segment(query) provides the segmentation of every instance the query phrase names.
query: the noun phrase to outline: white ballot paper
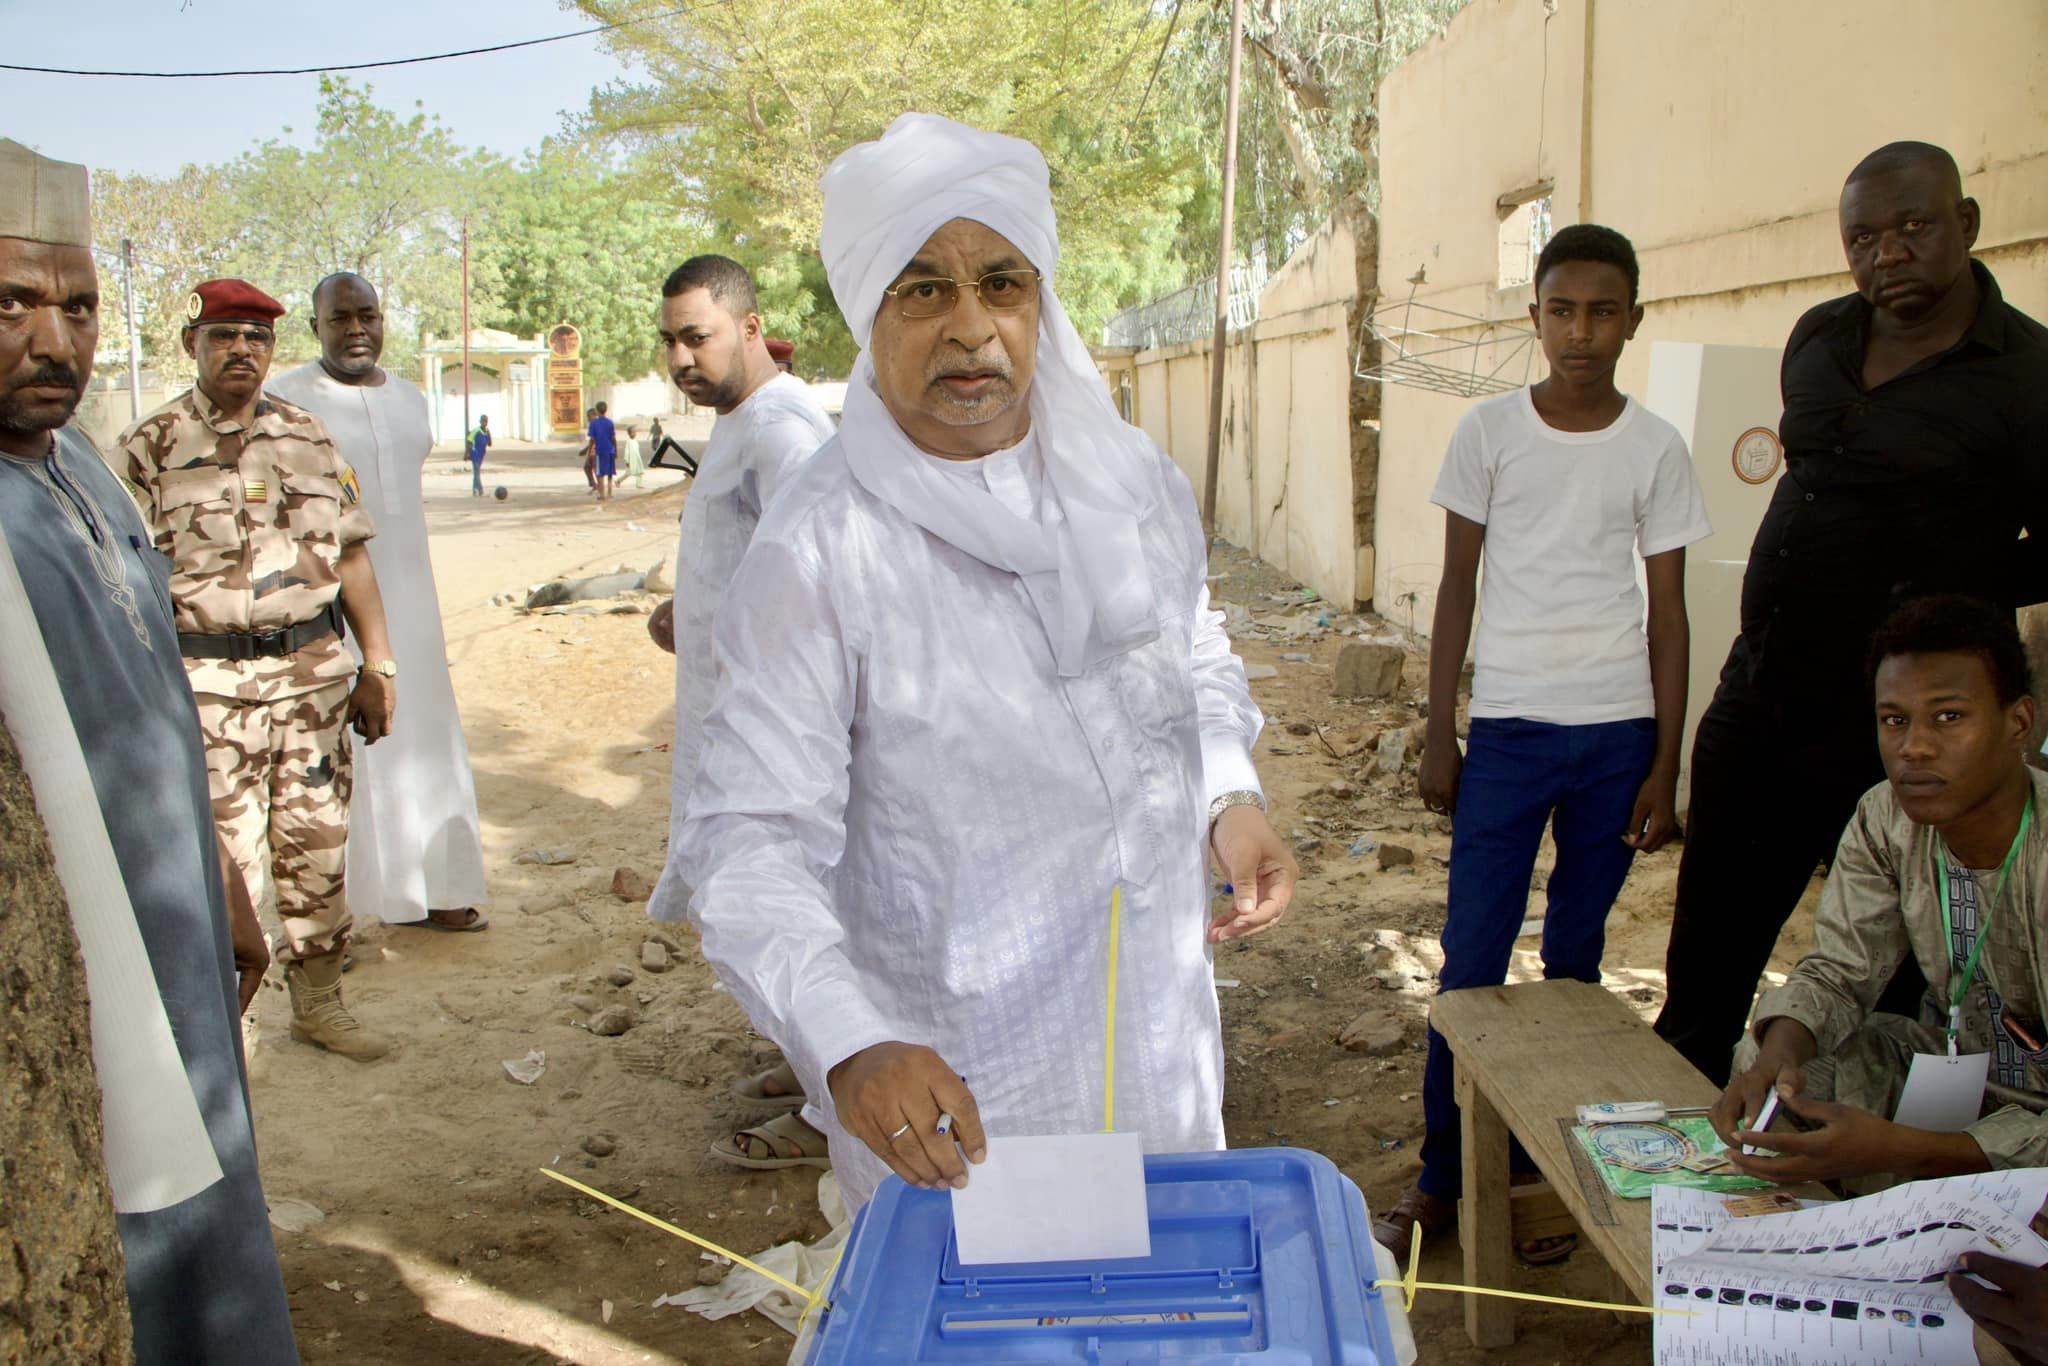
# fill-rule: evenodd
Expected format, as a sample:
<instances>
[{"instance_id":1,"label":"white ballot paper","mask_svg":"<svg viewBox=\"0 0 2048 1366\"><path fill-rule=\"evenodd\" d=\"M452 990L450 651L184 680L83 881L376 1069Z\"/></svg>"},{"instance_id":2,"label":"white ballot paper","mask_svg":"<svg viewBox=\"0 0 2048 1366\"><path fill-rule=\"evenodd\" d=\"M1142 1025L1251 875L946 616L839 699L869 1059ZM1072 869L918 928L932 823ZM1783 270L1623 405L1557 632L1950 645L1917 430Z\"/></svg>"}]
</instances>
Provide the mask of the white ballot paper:
<instances>
[{"instance_id":1,"label":"white ballot paper","mask_svg":"<svg viewBox=\"0 0 2048 1366\"><path fill-rule=\"evenodd\" d=\"M1083 1135L988 1138L986 1162L968 1167L968 1186L951 1194L959 1261L970 1265L1093 1260L1145 1257L1151 1253L1141 1134L1116 1132Z\"/></svg>"},{"instance_id":2,"label":"white ballot paper","mask_svg":"<svg viewBox=\"0 0 2048 1366\"><path fill-rule=\"evenodd\" d=\"M1990 1053L1956 1055L1916 1054L1894 1117L1895 1123L1934 1132L1961 1132L1978 1119L1983 1106Z\"/></svg>"},{"instance_id":3,"label":"white ballot paper","mask_svg":"<svg viewBox=\"0 0 2048 1366\"><path fill-rule=\"evenodd\" d=\"M1879 1366L1890 1362L1975 1364L1971 1326L1942 1281L1967 1251L1983 1251L2033 1264L2048 1262L2048 1245L2027 1227L2048 1194L2048 1169L2018 1169L1906 1184L1875 1195L1778 1214L1734 1219L1727 1208L1742 1198L1661 1186L1653 1192L1655 1303L1658 1308L1693 1311L1690 1316L1658 1315L1655 1324L1657 1366L1725 1362L1756 1366Z\"/></svg>"}]
</instances>

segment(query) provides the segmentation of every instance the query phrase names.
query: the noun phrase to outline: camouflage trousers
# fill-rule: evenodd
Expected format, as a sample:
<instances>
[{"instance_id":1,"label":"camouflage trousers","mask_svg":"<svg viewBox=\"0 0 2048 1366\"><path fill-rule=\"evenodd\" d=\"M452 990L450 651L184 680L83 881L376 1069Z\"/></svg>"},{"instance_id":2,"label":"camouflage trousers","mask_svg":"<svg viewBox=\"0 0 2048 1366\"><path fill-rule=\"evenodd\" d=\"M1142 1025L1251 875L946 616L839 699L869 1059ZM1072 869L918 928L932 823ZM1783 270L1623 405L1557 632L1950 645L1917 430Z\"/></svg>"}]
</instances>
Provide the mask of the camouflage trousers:
<instances>
[{"instance_id":1,"label":"camouflage trousers","mask_svg":"<svg viewBox=\"0 0 2048 1366\"><path fill-rule=\"evenodd\" d=\"M352 787L352 756L346 722L350 685L345 681L274 701L243 701L210 694L198 694L213 817L222 839L259 908L263 904L265 883L274 885L276 912L284 940L274 948L281 963L319 955L344 943L352 923L343 886L348 810Z\"/></svg>"}]
</instances>

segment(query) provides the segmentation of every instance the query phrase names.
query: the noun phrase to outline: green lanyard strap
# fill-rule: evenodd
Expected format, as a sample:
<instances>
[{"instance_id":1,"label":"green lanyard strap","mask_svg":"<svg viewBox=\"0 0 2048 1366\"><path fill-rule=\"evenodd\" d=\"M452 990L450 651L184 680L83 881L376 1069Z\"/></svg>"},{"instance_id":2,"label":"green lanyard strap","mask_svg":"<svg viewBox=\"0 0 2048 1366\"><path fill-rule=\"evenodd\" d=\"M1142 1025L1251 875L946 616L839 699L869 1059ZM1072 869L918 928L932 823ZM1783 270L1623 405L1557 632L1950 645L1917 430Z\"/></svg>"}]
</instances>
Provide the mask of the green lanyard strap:
<instances>
[{"instance_id":1,"label":"green lanyard strap","mask_svg":"<svg viewBox=\"0 0 2048 1366\"><path fill-rule=\"evenodd\" d=\"M1981 904L1982 908L1974 944L1965 963L1956 964L1947 861L1942 842L1938 838L1935 851L1938 897L1942 918L1944 952L1953 967L1961 967L1960 976L1952 976L1952 988L1948 1014L1948 1042L1951 1055L1955 1054L1962 1004L1975 978L1993 914L2007 884L2011 870L2028 835L2033 817L2033 803L2030 791L2015 837L1999 869L1997 881Z\"/></svg>"}]
</instances>

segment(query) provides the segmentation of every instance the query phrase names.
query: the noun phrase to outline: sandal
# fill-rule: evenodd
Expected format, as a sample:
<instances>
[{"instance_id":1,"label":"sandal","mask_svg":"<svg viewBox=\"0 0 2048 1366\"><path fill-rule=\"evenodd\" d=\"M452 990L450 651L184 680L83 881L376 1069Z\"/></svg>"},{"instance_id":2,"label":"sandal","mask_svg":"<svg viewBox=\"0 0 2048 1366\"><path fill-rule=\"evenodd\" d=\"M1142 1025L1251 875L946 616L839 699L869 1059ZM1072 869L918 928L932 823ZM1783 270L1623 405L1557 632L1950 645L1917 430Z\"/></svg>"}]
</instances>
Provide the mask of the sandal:
<instances>
[{"instance_id":1,"label":"sandal","mask_svg":"<svg viewBox=\"0 0 2048 1366\"><path fill-rule=\"evenodd\" d=\"M446 912L462 918L459 922L437 919L436 915L442 913L440 908L430 909L426 917L411 924L417 927L444 932L457 933L481 932L489 928L490 922L487 915L474 907L448 908Z\"/></svg>"},{"instance_id":2,"label":"sandal","mask_svg":"<svg viewBox=\"0 0 2048 1366\"><path fill-rule=\"evenodd\" d=\"M754 1127L737 1131L730 1138L710 1145L711 1155L728 1164L751 1170L773 1170L802 1167L830 1170L827 1137L794 1114L787 1114Z\"/></svg>"},{"instance_id":3,"label":"sandal","mask_svg":"<svg viewBox=\"0 0 2048 1366\"><path fill-rule=\"evenodd\" d=\"M1556 1230L1560 1224L1571 1227L1570 1216L1539 1175L1532 1173L1514 1173L1511 1177L1511 1224L1515 1255L1524 1266L1535 1267L1554 1264L1569 1258L1577 1248L1577 1232ZM1549 1209L1540 1212L1536 1206L1546 1202Z\"/></svg>"},{"instance_id":4,"label":"sandal","mask_svg":"<svg viewBox=\"0 0 2048 1366\"><path fill-rule=\"evenodd\" d=\"M1373 1221L1372 1237L1391 1251L1404 1263L1409 1254L1415 1228L1420 1227L1425 1244L1449 1227L1455 1216L1453 1208L1439 1198L1424 1191L1418 1186L1411 1186L1389 1212Z\"/></svg>"},{"instance_id":5,"label":"sandal","mask_svg":"<svg viewBox=\"0 0 2048 1366\"><path fill-rule=\"evenodd\" d=\"M784 1062L759 1074L736 1082L729 1088L732 1095L754 1110L774 1114L800 1110L808 1101L803 1086L790 1064ZM766 1088L771 1081L781 1089L774 1093Z\"/></svg>"}]
</instances>

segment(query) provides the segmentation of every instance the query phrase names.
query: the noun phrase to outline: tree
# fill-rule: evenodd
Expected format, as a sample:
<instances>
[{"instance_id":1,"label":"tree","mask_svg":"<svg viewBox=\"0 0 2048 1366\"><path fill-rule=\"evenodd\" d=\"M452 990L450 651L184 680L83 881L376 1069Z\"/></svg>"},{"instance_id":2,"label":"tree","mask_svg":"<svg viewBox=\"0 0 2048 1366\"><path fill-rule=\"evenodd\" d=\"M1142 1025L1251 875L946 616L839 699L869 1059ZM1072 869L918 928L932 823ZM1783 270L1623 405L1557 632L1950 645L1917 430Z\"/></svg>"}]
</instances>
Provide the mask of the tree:
<instances>
[{"instance_id":1,"label":"tree","mask_svg":"<svg viewBox=\"0 0 2048 1366\"><path fill-rule=\"evenodd\" d=\"M1185 123L1147 79L1181 39L1166 15L1144 0L1005 0L951 7L869 0L731 0L618 30L605 39L645 74L642 81L605 88L593 97L588 129L621 144L680 201L703 216L719 249L756 270L769 329L794 334L809 362L843 370L853 349L815 261L820 208L819 177L832 158L856 142L876 137L905 110L929 111L1031 140L1049 159L1063 240L1057 291L1086 336L1118 307L1181 283L1186 265L1174 249L1198 181L1198 154ZM638 18L668 8L664 0L578 0L578 9L607 22Z\"/></svg>"},{"instance_id":2,"label":"tree","mask_svg":"<svg viewBox=\"0 0 2048 1366\"><path fill-rule=\"evenodd\" d=\"M584 383L594 385L643 376L659 365L656 325L658 286L672 268L703 247L704 230L633 178L610 172L586 147L552 144L504 178L487 198L471 241L477 292L494 302L476 316L485 324L529 337L567 320L581 331Z\"/></svg>"},{"instance_id":3,"label":"tree","mask_svg":"<svg viewBox=\"0 0 2048 1366\"><path fill-rule=\"evenodd\" d=\"M102 293L103 335L110 343L126 326L121 310L121 239L132 241L135 272L136 319L144 356L170 380L189 380L193 370L178 341L186 319L185 301L195 283L231 272L237 249L237 228L229 208L231 175L225 167L188 165L172 177L153 177L96 170L92 177L94 239Z\"/></svg>"},{"instance_id":4,"label":"tree","mask_svg":"<svg viewBox=\"0 0 2048 1366\"><path fill-rule=\"evenodd\" d=\"M236 246L230 257L240 272L287 304L299 324L309 317L311 287L331 271L354 271L378 286L388 319L385 366L402 371L412 365L424 333L454 334L460 327L459 219L503 164L487 154L462 148L438 120L419 108L405 119L373 103L371 86L357 87L344 78L322 77L314 147L307 151L277 138L260 143L224 171ZM316 347L303 325L287 325L280 337L279 363L314 354Z\"/></svg>"},{"instance_id":5,"label":"tree","mask_svg":"<svg viewBox=\"0 0 2048 1366\"><path fill-rule=\"evenodd\" d=\"M123 1258L103 1158L100 1096L93 1061L84 968L39 814L12 737L0 726L0 880L0 959L9 966L0 979L0 1142L6 1177L0 1184L0 1361L87 1362L121 1366L133 1360Z\"/></svg>"}]
</instances>

